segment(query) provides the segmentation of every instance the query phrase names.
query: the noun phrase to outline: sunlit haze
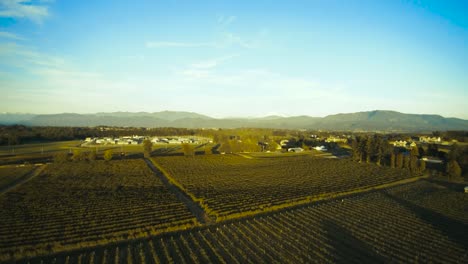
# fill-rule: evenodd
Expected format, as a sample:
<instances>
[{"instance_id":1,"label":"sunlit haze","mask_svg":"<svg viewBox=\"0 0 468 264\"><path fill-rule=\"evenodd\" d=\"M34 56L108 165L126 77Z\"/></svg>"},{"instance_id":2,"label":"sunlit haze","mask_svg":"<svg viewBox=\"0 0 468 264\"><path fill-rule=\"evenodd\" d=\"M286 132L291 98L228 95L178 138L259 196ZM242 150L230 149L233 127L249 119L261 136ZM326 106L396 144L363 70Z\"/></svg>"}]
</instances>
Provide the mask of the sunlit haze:
<instances>
[{"instance_id":1,"label":"sunlit haze","mask_svg":"<svg viewBox=\"0 0 468 264\"><path fill-rule=\"evenodd\" d=\"M468 1L168 1L130 1L0 0L0 87L1 95L0 112L45 113L84 113L126 111L190 111L215 117L283 115L304 115L317 116L379 109L421 114L431 114L468 119Z\"/></svg>"}]
</instances>

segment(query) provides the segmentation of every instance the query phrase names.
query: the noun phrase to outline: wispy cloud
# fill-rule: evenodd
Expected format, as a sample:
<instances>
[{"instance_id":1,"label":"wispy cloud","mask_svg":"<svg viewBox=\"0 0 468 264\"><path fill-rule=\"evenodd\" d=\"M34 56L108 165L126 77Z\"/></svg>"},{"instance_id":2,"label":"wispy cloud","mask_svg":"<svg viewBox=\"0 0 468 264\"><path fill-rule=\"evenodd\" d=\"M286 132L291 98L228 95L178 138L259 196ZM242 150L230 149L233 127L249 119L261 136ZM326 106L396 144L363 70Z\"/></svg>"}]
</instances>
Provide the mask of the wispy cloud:
<instances>
[{"instance_id":1,"label":"wispy cloud","mask_svg":"<svg viewBox=\"0 0 468 264\"><path fill-rule=\"evenodd\" d=\"M150 41L146 42L146 47L149 48L201 48L205 47L214 48L222 48L234 46L237 46L248 49L254 48L258 46L255 41L248 41L237 35L233 33L229 32L225 32L218 40L211 42L184 42L162 41Z\"/></svg>"},{"instance_id":2,"label":"wispy cloud","mask_svg":"<svg viewBox=\"0 0 468 264\"><path fill-rule=\"evenodd\" d=\"M43 19L49 16L49 10L47 5L54 1L46 1L40 0L42 1L22 0L0 0L0 17L4 17L19 18L28 19L36 23L42 23Z\"/></svg>"},{"instance_id":3,"label":"wispy cloud","mask_svg":"<svg viewBox=\"0 0 468 264\"><path fill-rule=\"evenodd\" d=\"M157 48L168 47L185 48L206 47L214 47L216 43L208 42L199 43L193 42L181 42L161 41L149 41L147 42L146 43L146 47L149 48Z\"/></svg>"},{"instance_id":4,"label":"wispy cloud","mask_svg":"<svg viewBox=\"0 0 468 264\"><path fill-rule=\"evenodd\" d=\"M6 38L16 40L24 40L26 39L22 37L13 33L8 32L0 31L0 38Z\"/></svg>"},{"instance_id":5,"label":"wispy cloud","mask_svg":"<svg viewBox=\"0 0 468 264\"><path fill-rule=\"evenodd\" d=\"M222 63L237 57L239 57L239 55L235 54L237 55L230 55L222 57L212 59L198 62L191 65L192 68L201 69L209 69L214 68L221 64Z\"/></svg>"},{"instance_id":6,"label":"wispy cloud","mask_svg":"<svg viewBox=\"0 0 468 264\"><path fill-rule=\"evenodd\" d=\"M245 40L239 36L232 33L226 33L225 35L225 39L228 44L231 45L237 45L241 47L249 49L254 47L255 46L253 42L249 42Z\"/></svg>"},{"instance_id":7,"label":"wispy cloud","mask_svg":"<svg viewBox=\"0 0 468 264\"><path fill-rule=\"evenodd\" d=\"M218 15L217 20L218 24L222 26L227 26L233 23L237 18L236 16L230 16Z\"/></svg>"},{"instance_id":8,"label":"wispy cloud","mask_svg":"<svg viewBox=\"0 0 468 264\"><path fill-rule=\"evenodd\" d=\"M36 51L32 48L16 44L17 43L0 43L0 65L5 65L9 67L28 68L39 66L44 67L55 67L59 68L64 66L65 62L62 58L55 56L43 54Z\"/></svg>"}]
</instances>

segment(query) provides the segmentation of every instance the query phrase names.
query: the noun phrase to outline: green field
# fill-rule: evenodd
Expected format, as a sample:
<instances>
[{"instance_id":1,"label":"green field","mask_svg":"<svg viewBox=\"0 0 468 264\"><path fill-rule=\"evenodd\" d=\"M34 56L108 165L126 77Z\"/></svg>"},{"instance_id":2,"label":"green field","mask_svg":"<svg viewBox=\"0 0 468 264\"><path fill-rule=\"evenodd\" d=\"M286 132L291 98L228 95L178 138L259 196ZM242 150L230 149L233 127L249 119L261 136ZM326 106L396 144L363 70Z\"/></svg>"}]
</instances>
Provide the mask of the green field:
<instances>
[{"instance_id":1,"label":"green field","mask_svg":"<svg viewBox=\"0 0 468 264\"><path fill-rule=\"evenodd\" d=\"M9 165L11 166L1 166L0 169L0 190L8 186L24 176L32 170L34 169L34 166L23 166L21 167L13 165Z\"/></svg>"},{"instance_id":2,"label":"green field","mask_svg":"<svg viewBox=\"0 0 468 264\"><path fill-rule=\"evenodd\" d=\"M0 255L4 259L8 254L21 255L31 255L105 243L150 235L195 225L196 219L181 202L164 186L159 178L154 175L142 160L125 160L108 162L51 164L38 176L11 191L0 196L0 207L2 211L0 218Z\"/></svg>"},{"instance_id":3,"label":"green field","mask_svg":"<svg viewBox=\"0 0 468 264\"><path fill-rule=\"evenodd\" d=\"M270 207L292 203L302 200L312 199L318 196L333 193L343 192L368 186L373 186L391 182L411 177L408 171L381 167L371 164L360 164L345 160L333 160L313 157L309 155L289 156L281 158L263 159L250 159L235 155L210 155L206 156L184 157L158 157L154 159L181 187L201 202L211 216L222 219L237 216L241 216L245 213L266 210Z\"/></svg>"},{"instance_id":4,"label":"green field","mask_svg":"<svg viewBox=\"0 0 468 264\"><path fill-rule=\"evenodd\" d=\"M415 178L407 169L396 169L342 159L329 159L308 153L255 153L183 156L180 146L154 147L152 160L143 160L140 146L126 146L127 152L135 154L107 162L103 160L56 163L40 166L0 166L0 186L11 186L0 194L0 262L33 263L278 263L342 262L369 263L393 262L408 263L466 263L468 259L468 196L463 191L463 186L424 177ZM72 142L49 145L50 150L66 151ZM24 155L36 156L37 146L24 146ZM86 152L89 148L74 147ZM114 153L118 155L118 148L114 147ZM17 180L27 176L27 181Z\"/></svg>"},{"instance_id":5,"label":"green field","mask_svg":"<svg viewBox=\"0 0 468 264\"><path fill-rule=\"evenodd\" d=\"M60 153L67 153L71 156L76 150L86 153L92 151L96 152L98 159L102 159L103 154L107 150L112 150L115 158L120 158L120 153L125 153L125 156L132 158L137 157L141 157L143 152L143 145L82 145L82 141L74 140L76 141L67 141L43 143L26 144L10 146L0 146L0 165L11 164L17 164L40 163L52 162L55 154ZM154 144L151 152L155 155L183 155L180 145L158 144ZM195 145L196 151L202 151L204 147Z\"/></svg>"},{"instance_id":6,"label":"green field","mask_svg":"<svg viewBox=\"0 0 468 264\"><path fill-rule=\"evenodd\" d=\"M0 157L4 156L19 155L32 155L49 154L61 151L68 151L77 147L81 144L81 141L63 141L59 142L39 143L29 144L9 146L0 146Z\"/></svg>"},{"instance_id":7,"label":"green field","mask_svg":"<svg viewBox=\"0 0 468 264\"><path fill-rule=\"evenodd\" d=\"M454 220L444 213L435 213L429 208L412 203L425 196L422 191L436 188L432 183L418 182L401 188L379 191L290 210L223 223L196 229L161 235L119 244L31 259L31 262L58 263L288 263L377 263L388 262L411 263L467 263L467 223ZM459 208L468 203L464 194L460 194L456 206L458 215L467 213ZM442 195L432 198L439 203L446 201L446 197ZM408 193L417 193L414 197L409 198L403 197ZM455 195L451 190L443 190L450 193Z\"/></svg>"}]
</instances>

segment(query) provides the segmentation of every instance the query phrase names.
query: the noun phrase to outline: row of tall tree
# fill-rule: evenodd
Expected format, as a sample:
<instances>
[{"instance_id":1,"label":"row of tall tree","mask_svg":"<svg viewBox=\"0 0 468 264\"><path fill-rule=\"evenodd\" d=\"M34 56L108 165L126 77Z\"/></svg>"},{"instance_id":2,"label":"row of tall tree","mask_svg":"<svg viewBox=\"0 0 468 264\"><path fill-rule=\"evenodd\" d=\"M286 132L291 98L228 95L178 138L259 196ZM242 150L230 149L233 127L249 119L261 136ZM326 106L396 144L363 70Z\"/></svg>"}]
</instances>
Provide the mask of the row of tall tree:
<instances>
[{"instance_id":1,"label":"row of tall tree","mask_svg":"<svg viewBox=\"0 0 468 264\"><path fill-rule=\"evenodd\" d=\"M376 135L361 135L357 136L351 141L352 153L352 158L358 162L374 163L395 168L403 168L411 170L414 174L425 171L427 163L421 159L423 155L433 156L442 159L445 165L445 171L448 175L455 176L460 176L468 171L468 148L453 144L447 152L439 151L437 144L429 144L426 149L420 146L414 146L409 149L402 147L395 147L389 144L388 139L382 135L374 134Z\"/></svg>"},{"instance_id":2,"label":"row of tall tree","mask_svg":"<svg viewBox=\"0 0 468 264\"><path fill-rule=\"evenodd\" d=\"M56 153L53 157L54 162L57 163L63 163L72 161L75 162L84 162L82 161L94 162L97 158L97 154L94 150L86 152L78 149L73 151L72 155L68 155L70 154L66 152L60 152ZM109 161L113 159L113 151L110 149L103 152L102 158L107 161Z\"/></svg>"}]
</instances>

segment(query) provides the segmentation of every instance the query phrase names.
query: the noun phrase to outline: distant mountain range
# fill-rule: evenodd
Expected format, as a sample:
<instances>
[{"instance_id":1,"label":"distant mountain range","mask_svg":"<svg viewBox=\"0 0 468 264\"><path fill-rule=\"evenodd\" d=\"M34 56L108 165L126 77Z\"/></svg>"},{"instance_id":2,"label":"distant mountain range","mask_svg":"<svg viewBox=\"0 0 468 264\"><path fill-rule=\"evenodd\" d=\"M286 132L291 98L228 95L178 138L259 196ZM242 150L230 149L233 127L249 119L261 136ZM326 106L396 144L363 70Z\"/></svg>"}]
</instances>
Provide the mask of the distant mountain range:
<instances>
[{"instance_id":1,"label":"distant mountain range","mask_svg":"<svg viewBox=\"0 0 468 264\"><path fill-rule=\"evenodd\" d=\"M331 115L324 117L298 116L290 117L270 116L259 118L215 118L191 112L167 111L150 113L146 112L122 112L87 114L80 114L70 113L41 115L4 113L0 114L0 125L19 124L33 126L99 126L144 127L173 127L196 128L236 128L245 127L295 129L365 131L402 132L428 132L438 130L468 130L468 120L453 118L445 118L439 115L408 114L392 111L375 110L371 111Z\"/></svg>"}]
</instances>

